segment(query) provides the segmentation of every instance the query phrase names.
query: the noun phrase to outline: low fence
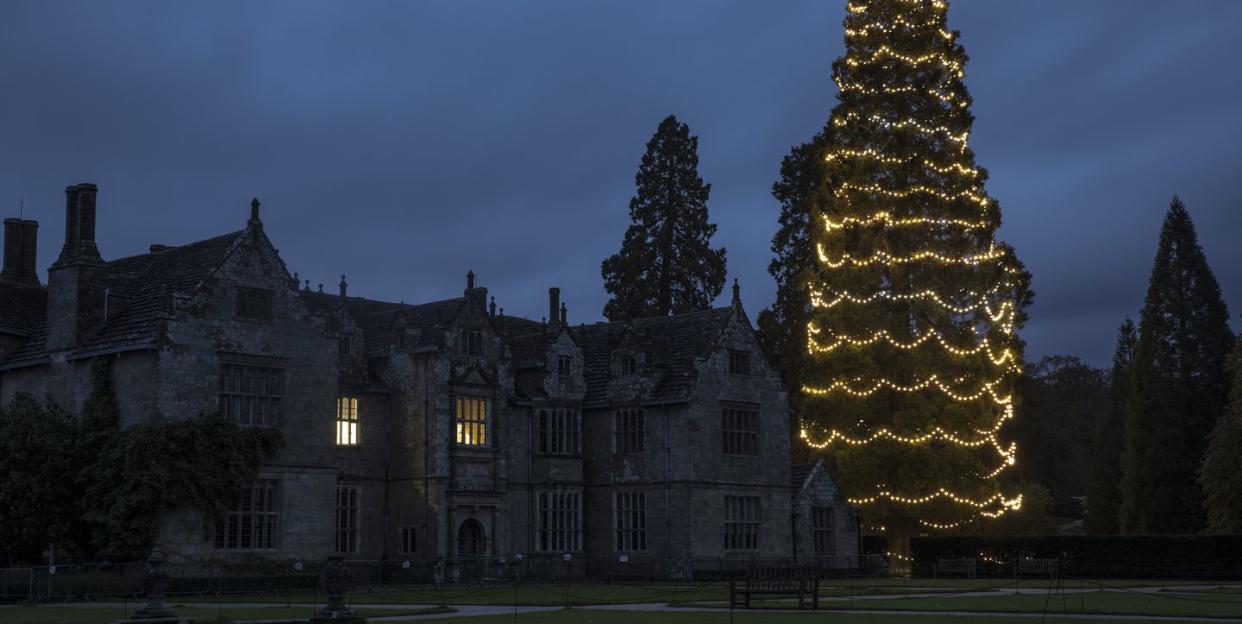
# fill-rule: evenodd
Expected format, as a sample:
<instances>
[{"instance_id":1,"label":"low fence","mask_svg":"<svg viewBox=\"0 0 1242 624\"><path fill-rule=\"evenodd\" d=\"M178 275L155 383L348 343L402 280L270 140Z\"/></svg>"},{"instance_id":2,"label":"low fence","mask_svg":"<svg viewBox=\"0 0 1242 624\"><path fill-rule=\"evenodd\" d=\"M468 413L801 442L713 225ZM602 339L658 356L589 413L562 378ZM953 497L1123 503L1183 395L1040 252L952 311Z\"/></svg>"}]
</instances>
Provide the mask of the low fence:
<instances>
[{"instance_id":1,"label":"low fence","mask_svg":"<svg viewBox=\"0 0 1242 624\"><path fill-rule=\"evenodd\" d=\"M1057 536L1005 537L941 536L916 538L911 541L913 575L927 575L942 558L976 558L979 576L1012 577L1042 574L1042 568L1033 562L1056 561L1056 575L1068 578L1115 578L1122 579L1161 578L1225 580L1242 578L1242 535L1101 536Z\"/></svg>"},{"instance_id":2,"label":"low fence","mask_svg":"<svg viewBox=\"0 0 1242 624\"><path fill-rule=\"evenodd\" d=\"M659 557L566 555L556 554L434 559L415 559L344 562L353 573L361 591L379 591L403 586L505 584L528 582L613 583L716 582L742 575L753 566L813 565L823 577L879 576L888 572L887 561L879 556L837 556L797 561L791 558L663 558ZM289 560L249 561L214 560L210 561L171 561L162 565L170 580L167 596L213 596L235 594L306 594L318 599L320 571L325 562ZM142 596L142 577L148 565L144 562L63 565L0 569L0 602L51 602L77 600L130 600Z\"/></svg>"}]
</instances>

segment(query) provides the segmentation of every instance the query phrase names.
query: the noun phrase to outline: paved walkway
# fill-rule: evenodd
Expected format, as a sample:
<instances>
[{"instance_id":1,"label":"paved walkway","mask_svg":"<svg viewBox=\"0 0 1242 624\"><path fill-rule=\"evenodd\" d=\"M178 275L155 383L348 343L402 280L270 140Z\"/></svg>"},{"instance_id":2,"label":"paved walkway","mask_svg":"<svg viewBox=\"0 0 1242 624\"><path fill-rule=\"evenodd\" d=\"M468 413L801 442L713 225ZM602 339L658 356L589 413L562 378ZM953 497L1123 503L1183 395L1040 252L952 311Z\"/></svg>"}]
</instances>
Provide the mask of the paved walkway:
<instances>
[{"instance_id":1,"label":"paved walkway","mask_svg":"<svg viewBox=\"0 0 1242 624\"><path fill-rule=\"evenodd\" d=\"M1242 619L1207 617L1176 616L1116 615L1084 614L1066 614L1050 609L1048 613L985 612L977 611L930 611L908 610L871 610L851 609L849 610L822 610L815 612L830 614L838 613L907 616L950 616L967 618L972 617L1035 618L1055 617L1057 619L1088 620L1106 620L1128 622L1201 622L1224 623L1242 623ZM671 607L662 603L633 605L606 605L577 607L583 609L625 611L700 612L726 612L726 609L707 607ZM787 609L763 610L763 613L796 613L808 614L807 610Z\"/></svg>"},{"instance_id":2,"label":"paved walkway","mask_svg":"<svg viewBox=\"0 0 1242 624\"><path fill-rule=\"evenodd\" d=\"M452 607L456 612L418 615L401 615L374 617L366 618L372 622L401 622L477 616L506 615L543 612L561 610L561 606L517 606L477 605L458 605ZM172 599L165 602L178 608L215 609L297 608L312 609L322 607L322 603L230 603L208 602L183 602ZM400 604L386 603L376 604L350 603L350 609L408 610L413 611L432 608L436 605L418 604ZM61 603L47 606L61 606L120 609L126 606L136 608L141 605L141 601L124 602ZM248 622L263 622L262 619Z\"/></svg>"}]
</instances>

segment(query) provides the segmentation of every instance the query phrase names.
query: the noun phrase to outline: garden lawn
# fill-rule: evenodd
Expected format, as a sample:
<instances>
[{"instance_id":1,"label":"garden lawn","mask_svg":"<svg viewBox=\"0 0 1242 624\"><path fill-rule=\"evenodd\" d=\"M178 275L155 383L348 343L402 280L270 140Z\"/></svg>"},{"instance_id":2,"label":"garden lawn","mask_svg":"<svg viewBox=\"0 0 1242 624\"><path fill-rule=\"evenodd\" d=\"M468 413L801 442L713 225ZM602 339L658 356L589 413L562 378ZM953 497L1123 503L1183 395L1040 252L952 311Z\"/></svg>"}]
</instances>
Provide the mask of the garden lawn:
<instances>
[{"instance_id":1,"label":"garden lawn","mask_svg":"<svg viewBox=\"0 0 1242 624\"><path fill-rule=\"evenodd\" d=\"M1029 617L966 617L955 615L930 615L856 614L845 612L823 612L796 614L735 611L731 618L727 612L690 612L608 611L588 609L572 609L519 615L515 618L512 614L480 617L445 618L422 621L431 624L593 624L843 624L1020 624L1026 622L1040 622L1040 616L1033 614ZM1076 624L1119 624L1117 620L1075 619ZM1193 621L1163 620L1159 624L1191 624Z\"/></svg>"},{"instance_id":2,"label":"garden lawn","mask_svg":"<svg viewBox=\"0 0 1242 624\"><path fill-rule=\"evenodd\" d=\"M7 624L108 624L124 617L126 612L120 608L57 606L44 606L0 607L0 622ZM178 616L198 622L211 622L222 616L233 621L301 618L309 619L314 609L304 607L294 608L290 607L240 608L176 608ZM440 608L418 609L361 609L356 611L361 617L372 617L429 614L451 612ZM130 615L139 604L128 608Z\"/></svg>"},{"instance_id":3,"label":"garden lawn","mask_svg":"<svg viewBox=\"0 0 1242 624\"><path fill-rule=\"evenodd\" d=\"M538 583L520 585L515 589L512 585L446 586L440 590L430 586L392 588L388 590L356 591L347 596L347 604L499 605L546 606L566 606L577 606L687 601L728 600L728 588L726 584L659 584L651 585ZM168 599L169 603L179 601L188 603L219 602L239 603L248 602L291 604L316 604L324 601L324 596L304 593L207 596L182 596Z\"/></svg>"},{"instance_id":4,"label":"garden lawn","mask_svg":"<svg viewBox=\"0 0 1242 624\"><path fill-rule=\"evenodd\" d=\"M1204 594L1192 596L1158 592L1112 592L1092 591L1083 593L1070 593L1004 594L980 596L905 598L845 601L836 600L820 601L820 608L834 610L892 610L1002 612L1093 614L1139 615L1242 618L1242 595L1218 594ZM788 606L773 601L772 606Z\"/></svg>"}]
</instances>

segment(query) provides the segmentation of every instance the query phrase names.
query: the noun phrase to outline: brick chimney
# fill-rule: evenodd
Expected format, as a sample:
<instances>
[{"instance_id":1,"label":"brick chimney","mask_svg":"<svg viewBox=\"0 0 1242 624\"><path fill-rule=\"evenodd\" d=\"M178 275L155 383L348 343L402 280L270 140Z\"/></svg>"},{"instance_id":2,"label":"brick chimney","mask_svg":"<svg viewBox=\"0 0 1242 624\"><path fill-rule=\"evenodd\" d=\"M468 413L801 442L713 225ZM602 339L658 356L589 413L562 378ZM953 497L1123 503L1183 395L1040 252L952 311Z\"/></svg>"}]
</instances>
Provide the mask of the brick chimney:
<instances>
[{"instance_id":1,"label":"brick chimney","mask_svg":"<svg viewBox=\"0 0 1242 624\"><path fill-rule=\"evenodd\" d=\"M92 182L66 187L66 208L65 241L56 264L83 260L89 262L101 262L95 239L96 211L96 199L98 188Z\"/></svg>"},{"instance_id":2,"label":"brick chimney","mask_svg":"<svg viewBox=\"0 0 1242 624\"><path fill-rule=\"evenodd\" d=\"M555 332L560 318L560 288L556 287L549 287L549 311L547 319L549 332Z\"/></svg>"},{"instance_id":3,"label":"brick chimney","mask_svg":"<svg viewBox=\"0 0 1242 624\"><path fill-rule=\"evenodd\" d=\"M100 256L95 240L96 208L97 187L93 184L83 183L66 188L65 242L58 259L48 270L47 303L47 346L50 351L72 348L82 343L86 337L95 332L104 323L105 295L109 280L108 268Z\"/></svg>"},{"instance_id":4,"label":"brick chimney","mask_svg":"<svg viewBox=\"0 0 1242 624\"><path fill-rule=\"evenodd\" d=\"M33 285L40 285L37 270L37 221L8 218L4 220L4 235L3 268L0 272L0 279Z\"/></svg>"}]
</instances>

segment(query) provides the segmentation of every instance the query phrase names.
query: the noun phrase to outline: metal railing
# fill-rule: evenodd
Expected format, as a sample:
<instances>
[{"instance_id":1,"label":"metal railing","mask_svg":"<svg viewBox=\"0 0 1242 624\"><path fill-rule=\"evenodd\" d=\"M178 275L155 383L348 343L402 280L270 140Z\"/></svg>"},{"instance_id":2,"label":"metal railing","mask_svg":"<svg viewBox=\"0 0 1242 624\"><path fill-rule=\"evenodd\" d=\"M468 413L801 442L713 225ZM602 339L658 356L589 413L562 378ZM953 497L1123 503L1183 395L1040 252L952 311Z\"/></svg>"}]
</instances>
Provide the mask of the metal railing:
<instances>
[{"instance_id":1,"label":"metal railing","mask_svg":"<svg viewBox=\"0 0 1242 624\"><path fill-rule=\"evenodd\" d=\"M410 586L479 585L532 582L617 583L716 582L743 575L754 566L812 565L825 577L875 576L887 573L887 561L877 556L839 556L797 561L792 558L682 558L540 554L427 559L361 560L346 561L362 592ZM166 562L162 567L170 578L168 597L220 596L241 594L308 595L317 598L320 572L325 561L275 560L216 560ZM146 562L76 564L0 569L0 602L59 602L81 600L128 600L140 598Z\"/></svg>"}]
</instances>

